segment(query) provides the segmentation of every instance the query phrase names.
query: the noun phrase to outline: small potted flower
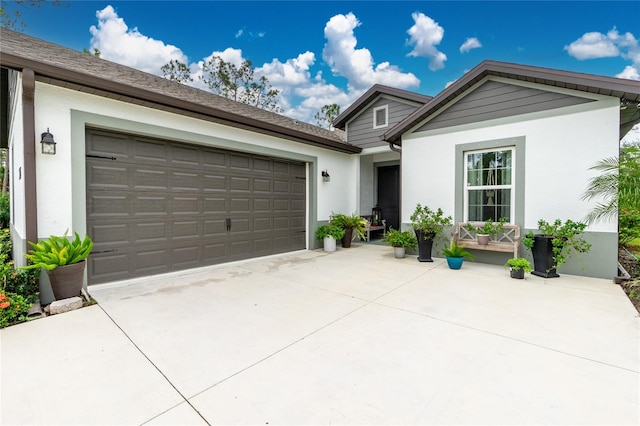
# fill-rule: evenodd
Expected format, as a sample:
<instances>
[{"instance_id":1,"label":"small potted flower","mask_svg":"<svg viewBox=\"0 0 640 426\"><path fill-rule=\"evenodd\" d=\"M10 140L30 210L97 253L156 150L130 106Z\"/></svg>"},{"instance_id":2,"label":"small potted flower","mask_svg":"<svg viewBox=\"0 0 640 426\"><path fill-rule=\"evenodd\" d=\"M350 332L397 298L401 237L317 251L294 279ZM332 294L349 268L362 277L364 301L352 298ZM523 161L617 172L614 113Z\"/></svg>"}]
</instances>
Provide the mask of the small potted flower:
<instances>
[{"instance_id":1,"label":"small potted flower","mask_svg":"<svg viewBox=\"0 0 640 426\"><path fill-rule=\"evenodd\" d=\"M510 268L510 274L511 278L518 279L524 279L524 272L530 273L532 270L530 263L527 259L523 258L510 258L504 266Z\"/></svg>"},{"instance_id":2,"label":"small potted flower","mask_svg":"<svg viewBox=\"0 0 640 426\"><path fill-rule=\"evenodd\" d=\"M386 233L385 237L385 241L394 248L394 254L396 258L400 259L405 257L406 248L415 248L417 245L417 241L415 237L411 232L407 231L401 231L390 228L390 230Z\"/></svg>"}]
</instances>

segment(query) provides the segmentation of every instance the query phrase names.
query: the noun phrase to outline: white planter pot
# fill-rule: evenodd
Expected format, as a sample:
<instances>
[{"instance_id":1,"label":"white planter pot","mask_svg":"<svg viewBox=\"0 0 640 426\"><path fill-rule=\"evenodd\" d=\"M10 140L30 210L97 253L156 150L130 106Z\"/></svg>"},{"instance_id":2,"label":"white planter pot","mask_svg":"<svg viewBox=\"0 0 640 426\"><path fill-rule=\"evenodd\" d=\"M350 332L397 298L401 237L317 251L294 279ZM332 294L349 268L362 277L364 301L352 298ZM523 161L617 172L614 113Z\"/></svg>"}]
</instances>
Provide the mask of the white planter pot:
<instances>
[{"instance_id":1,"label":"white planter pot","mask_svg":"<svg viewBox=\"0 0 640 426\"><path fill-rule=\"evenodd\" d=\"M336 241L334 237L328 236L323 239L324 249L325 252L335 252L336 250Z\"/></svg>"},{"instance_id":2,"label":"white planter pot","mask_svg":"<svg viewBox=\"0 0 640 426\"><path fill-rule=\"evenodd\" d=\"M394 247L394 252L395 258L400 259L404 258L405 256L406 249L403 247Z\"/></svg>"}]
</instances>

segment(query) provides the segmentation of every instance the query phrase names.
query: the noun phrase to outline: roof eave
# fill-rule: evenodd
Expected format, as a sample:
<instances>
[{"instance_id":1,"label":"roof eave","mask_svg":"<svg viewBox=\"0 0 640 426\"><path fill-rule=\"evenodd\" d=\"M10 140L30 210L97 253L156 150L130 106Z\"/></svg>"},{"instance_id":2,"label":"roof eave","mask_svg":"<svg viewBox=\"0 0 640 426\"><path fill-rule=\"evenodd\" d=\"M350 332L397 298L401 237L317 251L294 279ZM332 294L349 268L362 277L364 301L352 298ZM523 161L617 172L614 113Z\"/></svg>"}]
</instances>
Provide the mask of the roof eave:
<instances>
[{"instance_id":1,"label":"roof eave","mask_svg":"<svg viewBox=\"0 0 640 426\"><path fill-rule=\"evenodd\" d=\"M4 52L0 52L0 65L9 68L20 70L27 68L33 70L38 75L53 79L67 82L154 103L165 106L196 113L222 120L229 125L246 129L250 128L260 133L264 133L284 138L298 142L307 143L345 153L361 153L361 148L336 141L332 141L328 139L265 122L220 109L191 102L186 100L123 84L116 81L104 79L99 76L89 75L43 63Z\"/></svg>"}]
</instances>

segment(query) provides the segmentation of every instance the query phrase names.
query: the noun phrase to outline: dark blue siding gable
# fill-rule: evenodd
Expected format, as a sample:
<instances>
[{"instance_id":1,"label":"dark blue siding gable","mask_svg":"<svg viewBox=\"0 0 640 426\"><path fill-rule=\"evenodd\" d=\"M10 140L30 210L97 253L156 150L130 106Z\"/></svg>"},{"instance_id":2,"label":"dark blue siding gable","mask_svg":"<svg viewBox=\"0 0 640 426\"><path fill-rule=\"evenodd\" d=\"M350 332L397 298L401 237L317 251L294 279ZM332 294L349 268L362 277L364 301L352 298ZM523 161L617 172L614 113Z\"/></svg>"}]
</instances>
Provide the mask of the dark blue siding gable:
<instances>
[{"instance_id":1,"label":"dark blue siding gable","mask_svg":"<svg viewBox=\"0 0 640 426\"><path fill-rule=\"evenodd\" d=\"M347 141L351 144L363 148L367 148L387 145L387 142L380 141L380 136L414 111L421 105L399 101L388 97L381 97L374 102L365 109L355 118L347 124ZM385 106L386 104L388 108L388 126L375 129L373 127L373 109Z\"/></svg>"},{"instance_id":2,"label":"dark blue siding gable","mask_svg":"<svg viewBox=\"0 0 640 426\"><path fill-rule=\"evenodd\" d=\"M522 86L493 81L487 81L471 93L419 128L417 131L424 131L483 121L529 113L542 111L591 102L591 99L584 98Z\"/></svg>"}]
</instances>

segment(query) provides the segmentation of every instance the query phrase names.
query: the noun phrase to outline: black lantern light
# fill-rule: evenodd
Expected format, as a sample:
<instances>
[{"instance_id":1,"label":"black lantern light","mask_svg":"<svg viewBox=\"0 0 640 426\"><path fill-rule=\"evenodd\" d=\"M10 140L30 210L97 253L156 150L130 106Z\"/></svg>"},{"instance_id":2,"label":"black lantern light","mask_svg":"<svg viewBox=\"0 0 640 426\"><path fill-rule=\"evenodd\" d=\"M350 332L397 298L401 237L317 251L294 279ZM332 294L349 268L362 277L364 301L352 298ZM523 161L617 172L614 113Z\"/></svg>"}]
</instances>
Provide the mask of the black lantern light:
<instances>
[{"instance_id":1,"label":"black lantern light","mask_svg":"<svg viewBox=\"0 0 640 426\"><path fill-rule=\"evenodd\" d=\"M48 127L46 132L42 133L41 138L41 149L42 154L52 155L56 155L56 143L53 135L49 131Z\"/></svg>"},{"instance_id":2,"label":"black lantern light","mask_svg":"<svg viewBox=\"0 0 640 426\"><path fill-rule=\"evenodd\" d=\"M327 170L325 170L321 172L321 176L322 176L324 182L329 182L330 180L330 176Z\"/></svg>"},{"instance_id":3,"label":"black lantern light","mask_svg":"<svg viewBox=\"0 0 640 426\"><path fill-rule=\"evenodd\" d=\"M381 224L381 210L377 204L373 207L372 212L372 221L373 225L377 225Z\"/></svg>"}]
</instances>

